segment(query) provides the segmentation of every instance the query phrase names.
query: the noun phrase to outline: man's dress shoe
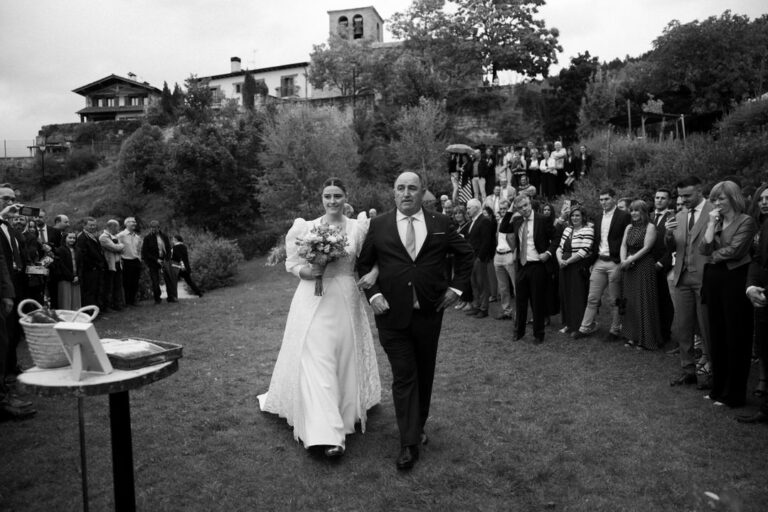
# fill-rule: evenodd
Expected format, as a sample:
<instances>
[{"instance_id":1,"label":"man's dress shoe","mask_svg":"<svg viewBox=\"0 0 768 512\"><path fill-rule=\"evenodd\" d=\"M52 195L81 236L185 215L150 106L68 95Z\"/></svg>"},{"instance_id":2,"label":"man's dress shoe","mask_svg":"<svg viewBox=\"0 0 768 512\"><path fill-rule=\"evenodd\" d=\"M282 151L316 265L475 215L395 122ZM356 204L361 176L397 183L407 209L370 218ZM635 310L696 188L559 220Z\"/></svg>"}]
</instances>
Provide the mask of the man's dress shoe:
<instances>
[{"instance_id":1,"label":"man's dress shoe","mask_svg":"<svg viewBox=\"0 0 768 512\"><path fill-rule=\"evenodd\" d=\"M408 470L412 468L419 457L419 451L417 446L406 446L402 448L400 453L396 461L396 465L398 470Z\"/></svg>"}]
</instances>

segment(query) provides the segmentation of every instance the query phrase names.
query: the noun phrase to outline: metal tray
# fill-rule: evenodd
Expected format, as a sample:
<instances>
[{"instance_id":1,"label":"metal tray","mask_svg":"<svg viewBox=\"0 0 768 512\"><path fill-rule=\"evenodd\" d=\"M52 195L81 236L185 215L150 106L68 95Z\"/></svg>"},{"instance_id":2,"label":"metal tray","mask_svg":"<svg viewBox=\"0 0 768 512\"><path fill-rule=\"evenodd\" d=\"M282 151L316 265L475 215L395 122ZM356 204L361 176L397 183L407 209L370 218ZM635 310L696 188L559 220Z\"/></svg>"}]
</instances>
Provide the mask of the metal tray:
<instances>
[{"instance_id":1,"label":"metal tray","mask_svg":"<svg viewBox=\"0 0 768 512\"><path fill-rule=\"evenodd\" d=\"M126 370L131 370L154 365L181 358L182 356L182 346L178 344L148 339L131 337L118 340L101 340L110 342L104 345L110 362L115 369ZM109 353L109 343L118 343L122 341L132 341L136 341L150 343L162 349L150 354L135 356L131 356Z\"/></svg>"}]
</instances>

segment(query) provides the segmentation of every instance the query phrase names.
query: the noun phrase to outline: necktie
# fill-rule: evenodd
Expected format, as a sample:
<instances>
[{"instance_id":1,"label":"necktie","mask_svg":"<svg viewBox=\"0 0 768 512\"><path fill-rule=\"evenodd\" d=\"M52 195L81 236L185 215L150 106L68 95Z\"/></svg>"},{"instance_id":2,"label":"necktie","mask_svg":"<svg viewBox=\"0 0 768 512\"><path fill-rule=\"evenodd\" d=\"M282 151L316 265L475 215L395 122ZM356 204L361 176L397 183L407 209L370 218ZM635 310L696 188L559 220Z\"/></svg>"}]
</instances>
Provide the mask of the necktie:
<instances>
[{"instance_id":1,"label":"necktie","mask_svg":"<svg viewBox=\"0 0 768 512\"><path fill-rule=\"evenodd\" d=\"M524 219L523 218L521 248L520 246L519 252L521 264L524 265L527 263L527 245L528 223L528 219Z\"/></svg>"},{"instance_id":2,"label":"necktie","mask_svg":"<svg viewBox=\"0 0 768 512\"><path fill-rule=\"evenodd\" d=\"M694 223L695 217L695 208L691 210L689 218L688 227L688 229L689 233L693 229L695 222Z\"/></svg>"},{"instance_id":3,"label":"necktie","mask_svg":"<svg viewBox=\"0 0 768 512\"><path fill-rule=\"evenodd\" d=\"M7 223L3 223L2 226L5 234L7 238L11 249L13 260L12 262L14 270L19 271L23 270L23 264L20 253L17 241L15 237L11 231L11 229Z\"/></svg>"},{"instance_id":4,"label":"necktie","mask_svg":"<svg viewBox=\"0 0 768 512\"><path fill-rule=\"evenodd\" d=\"M658 226L660 218L661 218L662 214L660 213L656 213L655 215L655 219L654 224Z\"/></svg>"},{"instance_id":5,"label":"necktie","mask_svg":"<svg viewBox=\"0 0 768 512\"><path fill-rule=\"evenodd\" d=\"M415 260L417 255L416 252L416 243L415 230L413 224L414 218L410 216L407 218L408 224L406 230L405 241L405 245L408 252L412 259Z\"/></svg>"}]
</instances>

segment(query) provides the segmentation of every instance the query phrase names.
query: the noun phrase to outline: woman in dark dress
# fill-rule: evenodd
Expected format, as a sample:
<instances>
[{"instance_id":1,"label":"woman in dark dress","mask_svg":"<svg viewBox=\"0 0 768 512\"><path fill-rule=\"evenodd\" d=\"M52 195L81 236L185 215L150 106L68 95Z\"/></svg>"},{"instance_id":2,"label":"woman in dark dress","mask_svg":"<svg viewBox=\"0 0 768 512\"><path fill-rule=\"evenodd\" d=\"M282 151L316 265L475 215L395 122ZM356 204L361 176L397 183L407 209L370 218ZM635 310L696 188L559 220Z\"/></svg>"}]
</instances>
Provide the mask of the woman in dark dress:
<instances>
[{"instance_id":1,"label":"woman in dark dress","mask_svg":"<svg viewBox=\"0 0 768 512\"><path fill-rule=\"evenodd\" d=\"M549 317L560 313L559 275L559 269L556 262L550 261L544 264L549 276L549 281L546 300L547 306L547 317L545 321L546 326L550 323ZM540 213L548 218L548 222L555 226L555 230L554 239L560 239L564 231L566 224L556 217L554 207L548 203L542 203L540 207Z\"/></svg>"},{"instance_id":2,"label":"woman in dark dress","mask_svg":"<svg viewBox=\"0 0 768 512\"><path fill-rule=\"evenodd\" d=\"M629 208L632 222L625 230L620 253L621 260L620 269L624 271L623 280L623 295L626 302L623 326L623 333L627 340L626 346L634 346L640 349L655 350L661 345L661 336L655 273L655 261L652 253L656 238L656 226L649 221L648 206L643 200L633 200Z\"/></svg>"},{"instance_id":3,"label":"woman in dark dress","mask_svg":"<svg viewBox=\"0 0 768 512\"><path fill-rule=\"evenodd\" d=\"M590 257L594 234L594 226L588 222L584 210L579 205L570 209L569 218L569 224L564 230L556 253L559 266L559 284L561 303L561 316L564 326L559 332L565 334L578 330L582 320L588 299Z\"/></svg>"},{"instance_id":4,"label":"woman in dark dress","mask_svg":"<svg viewBox=\"0 0 768 512\"><path fill-rule=\"evenodd\" d=\"M710 357L712 368L712 388L708 396L714 403L737 407L744 406L750 365L753 325L753 307L745 294L747 273L751 259L750 252L757 229L756 221L745 213L745 200L738 185L730 181L723 181L713 187L709 199L714 205L699 249L701 253L710 257L710 262L704 266L702 289L702 300L706 304L710 330Z\"/></svg>"},{"instance_id":5,"label":"woman in dark dress","mask_svg":"<svg viewBox=\"0 0 768 512\"><path fill-rule=\"evenodd\" d=\"M469 229L471 225L470 219L468 218L465 205L462 204L454 208L454 221L457 227L458 234L467 240ZM472 305L473 297L470 287L460 298L454 308L458 310L471 309Z\"/></svg>"},{"instance_id":6,"label":"woman in dark dress","mask_svg":"<svg viewBox=\"0 0 768 512\"><path fill-rule=\"evenodd\" d=\"M171 260L172 268L179 273L176 282L178 285L178 278L183 278L194 294L198 295L198 297L202 297L203 293L197 285L192 279L191 274L191 268L189 260L187 247L183 242L182 236L177 234L172 237Z\"/></svg>"}]
</instances>

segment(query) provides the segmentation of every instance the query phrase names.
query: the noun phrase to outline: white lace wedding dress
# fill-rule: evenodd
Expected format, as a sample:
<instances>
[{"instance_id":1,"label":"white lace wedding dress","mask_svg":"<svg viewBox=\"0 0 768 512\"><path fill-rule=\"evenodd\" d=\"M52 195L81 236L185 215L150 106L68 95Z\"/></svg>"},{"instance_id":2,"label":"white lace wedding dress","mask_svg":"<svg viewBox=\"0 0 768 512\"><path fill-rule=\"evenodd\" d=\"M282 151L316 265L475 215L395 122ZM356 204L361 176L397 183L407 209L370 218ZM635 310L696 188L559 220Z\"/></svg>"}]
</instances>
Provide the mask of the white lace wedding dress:
<instances>
[{"instance_id":1,"label":"white lace wedding dress","mask_svg":"<svg viewBox=\"0 0 768 512\"><path fill-rule=\"evenodd\" d=\"M368 228L368 221L345 219L345 229L348 237L347 256L328 265L323 276L323 296L315 296L315 281L301 279L293 298L288 315L283 340L272 376L268 392L258 397L261 410L283 416L294 429L294 437L308 447L318 445L345 446L345 435L355 431L355 423L360 420L362 432L365 431L366 411L381 400L381 387L372 335L365 309L364 296L357 288L354 266ZM309 221L298 218L286 236L286 269L298 276L299 269L308 262L297 255L296 238L302 238L320 219Z\"/></svg>"}]
</instances>

